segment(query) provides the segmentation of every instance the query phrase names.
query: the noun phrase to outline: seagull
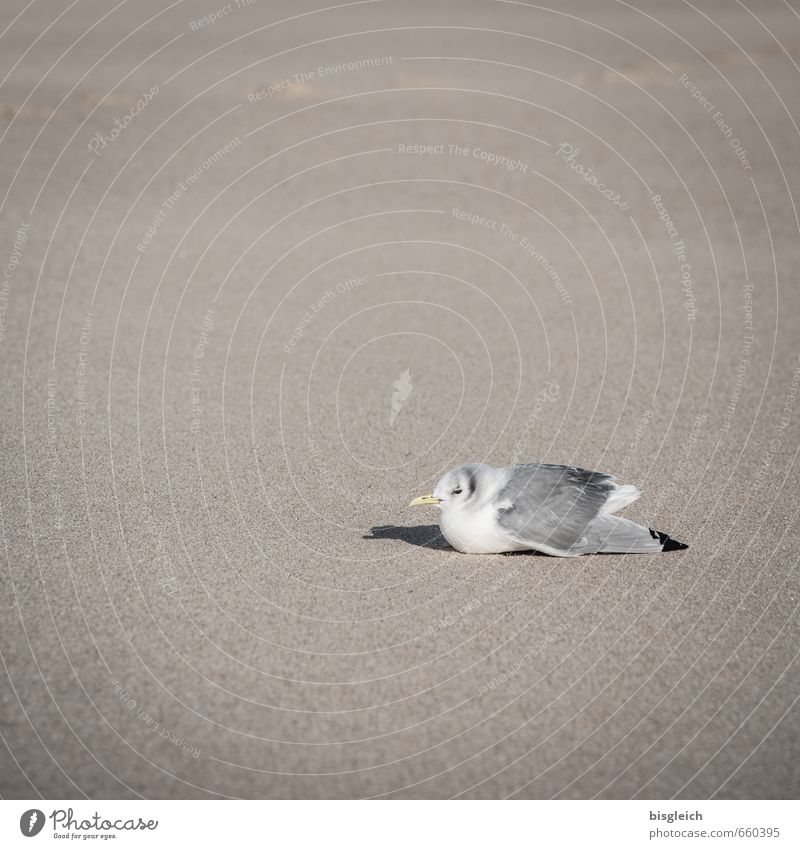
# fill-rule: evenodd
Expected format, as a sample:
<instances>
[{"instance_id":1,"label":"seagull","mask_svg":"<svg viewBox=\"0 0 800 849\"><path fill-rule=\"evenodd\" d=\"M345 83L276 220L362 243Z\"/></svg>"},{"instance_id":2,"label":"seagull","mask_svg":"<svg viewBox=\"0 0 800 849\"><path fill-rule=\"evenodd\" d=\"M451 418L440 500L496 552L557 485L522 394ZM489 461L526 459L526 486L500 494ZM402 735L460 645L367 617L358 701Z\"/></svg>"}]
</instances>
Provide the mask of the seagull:
<instances>
[{"instance_id":1,"label":"seagull","mask_svg":"<svg viewBox=\"0 0 800 849\"><path fill-rule=\"evenodd\" d=\"M618 485L614 476L577 467L549 464L524 464L501 468L480 463L463 465L448 472L439 480L433 493L415 498L408 506L437 506L441 511L439 523L443 536L452 547L464 553L489 554L532 550L555 556L570 557L593 553L651 553L687 549L688 545L678 542L667 535L614 514L639 498L641 493L635 485Z\"/></svg>"}]
</instances>

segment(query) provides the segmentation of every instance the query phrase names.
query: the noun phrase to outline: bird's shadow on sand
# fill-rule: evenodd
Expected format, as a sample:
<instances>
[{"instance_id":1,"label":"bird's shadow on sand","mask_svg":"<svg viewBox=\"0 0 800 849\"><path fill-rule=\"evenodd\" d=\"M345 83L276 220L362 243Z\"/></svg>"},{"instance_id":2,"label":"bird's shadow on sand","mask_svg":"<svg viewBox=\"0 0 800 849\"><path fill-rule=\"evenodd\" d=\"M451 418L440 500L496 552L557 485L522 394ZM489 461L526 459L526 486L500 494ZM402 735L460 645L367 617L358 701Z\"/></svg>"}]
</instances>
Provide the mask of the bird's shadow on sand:
<instances>
[{"instance_id":1,"label":"bird's shadow on sand","mask_svg":"<svg viewBox=\"0 0 800 849\"><path fill-rule=\"evenodd\" d=\"M442 535L438 525L397 526L391 525L371 527L371 535L365 535L363 539L373 540L378 539L397 539L416 546L441 551L456 551L447 542ZM511 552L502 555L511 557L520 556L547 556L533 551Z\"/></svg>"},{"instance_id":2,"label":"bird's shadow on sand","mask_svg":"<svg viewBox=\"0 0 800 849\"><path fill-rule=\"evenodd\" d=\"M453 551L452 547L448 544L442 535L438 525L397 526L391 525L377 526L371 528L371 535L365 535L362 539L397 539L415 546L442 551Z\"/></svg>"}]
</instances>

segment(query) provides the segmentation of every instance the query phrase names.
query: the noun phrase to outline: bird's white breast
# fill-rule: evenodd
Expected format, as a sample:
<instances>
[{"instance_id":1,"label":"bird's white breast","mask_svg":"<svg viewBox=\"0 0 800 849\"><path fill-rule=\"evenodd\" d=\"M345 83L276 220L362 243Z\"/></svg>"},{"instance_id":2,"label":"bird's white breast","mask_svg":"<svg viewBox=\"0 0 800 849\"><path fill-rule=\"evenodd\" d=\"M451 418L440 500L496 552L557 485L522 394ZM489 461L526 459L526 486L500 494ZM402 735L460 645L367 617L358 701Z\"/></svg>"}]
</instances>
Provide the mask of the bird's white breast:
<instances>
[{"instance_id":1,"label":"bird's white breast","mask_svg":"<svg viewBox=\"0 0 800 849\"><path fill-rule=\"evenodd\" d=\"M475 510L462 510L442 509L439 522L442 533L449 544L463 553L487 554L526 550L525 544L515 541L501 528L497 520L497 506L487 503Z\"/></svg>"}]
</instances>

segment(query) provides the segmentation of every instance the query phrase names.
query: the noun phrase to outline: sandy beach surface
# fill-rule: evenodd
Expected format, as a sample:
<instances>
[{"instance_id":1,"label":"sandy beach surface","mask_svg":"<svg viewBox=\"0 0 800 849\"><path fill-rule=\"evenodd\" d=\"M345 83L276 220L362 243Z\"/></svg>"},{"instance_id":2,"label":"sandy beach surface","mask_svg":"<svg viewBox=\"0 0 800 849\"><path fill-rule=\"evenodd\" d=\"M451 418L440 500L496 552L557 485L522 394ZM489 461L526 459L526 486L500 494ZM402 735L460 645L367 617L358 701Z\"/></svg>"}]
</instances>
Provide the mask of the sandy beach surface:
<instances>
[{"instance_id":1,"label":"sandy beach surface","mask_svg":"<svg viewBox=\"0 0 800 849\"><path fill-rule=\"evenodd\" d=\"M797 2L565 2L553 9L524 2L180 2L7 2L0 23L0 441L0 795L7 798L796 798L800 792L797 451L800 444L799 10ZM456 553L439 537L435 510L406 507L450 468L470 461L567 463L614 473L644 493L624 514L690 544L689 551L652 556L469 556Z\"/></svg>"}]
</instances>

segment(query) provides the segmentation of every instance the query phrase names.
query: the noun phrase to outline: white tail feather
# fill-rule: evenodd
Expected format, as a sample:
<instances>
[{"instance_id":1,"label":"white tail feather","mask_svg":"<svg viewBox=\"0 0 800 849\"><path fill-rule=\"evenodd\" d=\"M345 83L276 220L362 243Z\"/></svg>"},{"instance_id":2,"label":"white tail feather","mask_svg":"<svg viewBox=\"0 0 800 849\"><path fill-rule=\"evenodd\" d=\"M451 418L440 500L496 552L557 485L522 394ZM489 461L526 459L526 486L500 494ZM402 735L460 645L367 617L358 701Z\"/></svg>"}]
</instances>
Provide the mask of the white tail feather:
<instances>
[{"instance_id":1,"label":"white tail feather","mask_svg":"<svg viewBox=\"0 0 800 849\"><path fill-rule=\"evenodd\" d=\"M601 514L613 514L626 507L638 499L641 494L640 490L634 485L623 485L616 488L610 495L600 511Z\"/></svg>"},{"instance_id":2,"label":"white tail feather","mask_svg":"<svg viewBox=\"0 0 800 849\"><path fill-rule=\"evenodd\" d=\"M625 518L607 515L601 515L590 525L587 535L586 553L596 552L615 553L647 553L658 552L662 550L662 542L658 537L654 538L649 529Z\"/></svg>"}]
</instances>

